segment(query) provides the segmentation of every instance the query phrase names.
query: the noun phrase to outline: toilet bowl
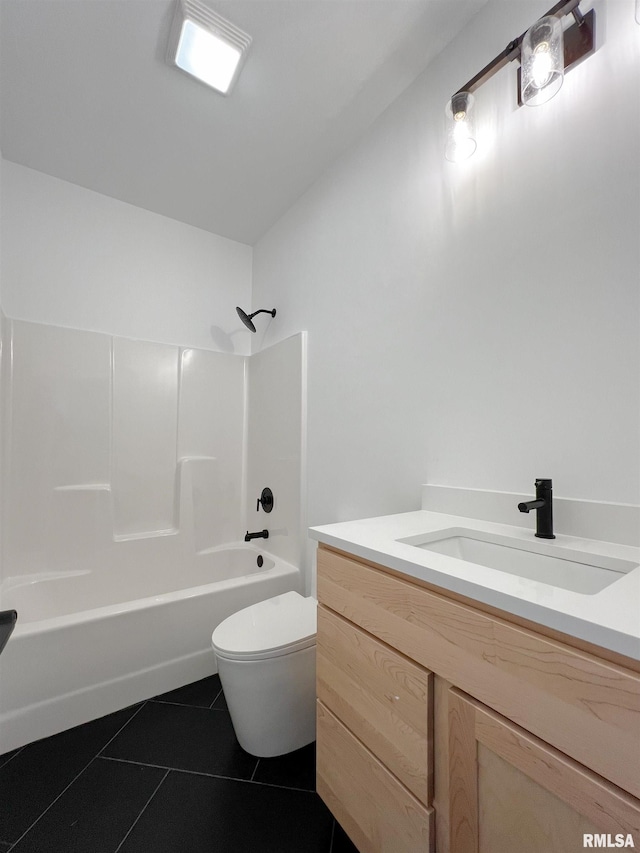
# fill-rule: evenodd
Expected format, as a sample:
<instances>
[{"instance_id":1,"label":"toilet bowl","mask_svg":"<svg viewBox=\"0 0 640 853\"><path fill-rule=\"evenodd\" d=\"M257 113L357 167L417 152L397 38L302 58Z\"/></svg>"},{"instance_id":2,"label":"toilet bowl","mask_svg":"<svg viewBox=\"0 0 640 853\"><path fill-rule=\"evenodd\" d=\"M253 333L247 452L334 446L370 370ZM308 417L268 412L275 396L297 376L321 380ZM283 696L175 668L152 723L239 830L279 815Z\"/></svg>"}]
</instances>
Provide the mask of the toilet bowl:
<instances>
[{"instance_id":1,"label":"toilet bowl","mask_svg":"<svg viewBox=\"0 0 640 853\"><path fill-rule=\"evenodd\" d=\"M295 592L288 592L239 610L223 621L212 633L212 646L217 659L218 671L237 739L244 750L258 757L270 757L291 752L315 740L315 700L316 600L310 597L306 598Z\"/></svg>"}]
</instances>

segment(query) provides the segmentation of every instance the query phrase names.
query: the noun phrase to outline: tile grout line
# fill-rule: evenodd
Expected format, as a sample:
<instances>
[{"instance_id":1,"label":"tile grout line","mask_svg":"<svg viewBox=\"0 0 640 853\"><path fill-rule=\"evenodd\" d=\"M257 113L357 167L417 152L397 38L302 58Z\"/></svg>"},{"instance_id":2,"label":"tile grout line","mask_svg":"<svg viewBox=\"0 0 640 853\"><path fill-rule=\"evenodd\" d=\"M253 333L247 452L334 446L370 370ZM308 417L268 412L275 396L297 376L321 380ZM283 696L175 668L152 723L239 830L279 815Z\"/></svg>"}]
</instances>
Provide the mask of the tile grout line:
<instances>
[{"instance_id":1,"label":"tile grout line","mask_svg":"<svg viewBox=\"0 0 640 853\"><path fill-rule=\"evenodd\" d=\"M7 852L8 853L16 847L20 842L34 827L55 804L84 772L85 772L92 763L96 760L97 756L93 756L89 762L84 766L68 784L54 799L42 812L11 846Z\"/></svg>"},{"instance_id":2,"label":"tile grout line","mask_svg":"<svg viewBox=\"0 0 640 853\"><path fill-rule=\"evenodd\" d=\"M156 704L167 705L174 707L180 707L204 710L226 710L222 708L214 708L213 705L218 698L218 696L210 706L201 705L185 704L186 703L168 701L155 698L147 700L146 701Z\"/></svg>"},{"instance_id":3,"label":"tile grout line","mask_svg":"<svg viewBox=\"0 0 640 853\"><path fill-rule=\"evenodd\" d=\"M173 768L166 765L152 764L152 763L136 761L130 759L126 759L118 757L114 757L106 755L100 755L96 757L102 760L131 765L166 770L166 771L177 770L177 768ZM211 775L196 771L179 771L182 772L192 773L195 775Z\"/></svg>"},{"instance_id":4,"label":"tile grout line","mask_svg":"<svg viewBox=\"0 0 640 853\"><path fill-rule=\"evenodd\" d=\"M251 780L248 781L253 782L259 765L260 761L259 757L256 762L256 764L250 779Z\"/></svg>"},{"instance_id":5,"label":"tile grout line","mask_svg":"<svg viewBox=\"0 0 640 853\"><path fill-rule=\"evenodd\" d=\"M218 701L223 692L222 687L217 694L213 701L209 707L211 709L213 709L214 704Z\"/></svg>"},{"instance_id":6,"label":"tile grout line","mask_svg":"<svg viewBox=\"0 0 640 853\"><path fill-rule=\"evenodd\" d=\"M147 701L142 702L135 712L130 716L127 720L102 747L96 755L95 757L103 757L102 754L104 751L110 744L124 729L141 711L147 703L148 699Z\"/></svg>"},{"instance_id":7,"label":"tile grout line","mask_svg":"<svg viewBox=\"0 0 640 853\"><path fill-rule=\"evenodd\" d=\"M290 786L266 782L257 781L252 778L245 778L234 776L227 776L222 774L210 773L203 771L189 770L181 768L164 765L154 764L116 757L104 755L99 755L95 757L103 760L129 764L140 766L166 770L189 775L195 775L200 777L245 783L260 786L314 794L316 793L314 789Z\"/></svg>"},{"instance_id":8,"label":"tile grout line","mask_svg":"<svg viewBox=\"0 0 640 853\"><path fill-rule=\"evenodd\" d=\"M0 764L0 768L4 767L7 765L21 753L28 744L26 744L21 747L19 747L13 755L5 761L4 762Z\"/></svg>"},{"instance_id":9,"label":"tile grout line","mask_svg":"<svg viewBox=\"0 0 640 853\"><path fill-rule=\"evenodd\" d=\"M16 841L12 843L7 852L8 853L28 834L39 821L53 806L100 755L100 751L90 759L90 760L76 775L68 784L54 799L32 823L22 834ZM118 730L102 749L106 748L111 741L121 732L131 719L137 715L143 706L142 704Z\"/></svg>"},{"instance_id":10,"label":"tile grout line","mask_svg":"<svg viewBox=\"0 0 640 853\"><path fill-rule=\"evenodd\" d=\"M125 842L137 824L143 814L144 813L161 786L164 782L171 771L167 769L164 775L150 796L137 817L127 832L114 852L117 853Z\"/></svg>"}]
</instances>

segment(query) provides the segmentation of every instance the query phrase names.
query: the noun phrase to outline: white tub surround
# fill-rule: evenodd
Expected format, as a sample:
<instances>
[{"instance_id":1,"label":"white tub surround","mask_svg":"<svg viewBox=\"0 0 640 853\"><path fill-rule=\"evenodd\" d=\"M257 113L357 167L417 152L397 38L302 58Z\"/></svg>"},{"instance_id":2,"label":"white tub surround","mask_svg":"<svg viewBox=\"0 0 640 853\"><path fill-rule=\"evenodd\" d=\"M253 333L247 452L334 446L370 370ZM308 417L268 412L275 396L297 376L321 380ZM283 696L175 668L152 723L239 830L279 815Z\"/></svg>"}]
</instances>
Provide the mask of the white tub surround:
<instances>
[{"instance_id":1,"label":"white tub surround","mask_svg":"<svg viewBox=\"0 0 640 853\"><path fill-rule=\"evenodd\" d=\"M63 730L215 673L215 658L210 645L211 631L231 614L254 603L288 591L302 590L300 570L255 548L237 545L198 554L192 564L176 564L171 571L152 571L142 560L136 574L124 562L119 573L113 567L106 577L89 571L43 575L5 590L2 606L15 607L22 615L0 659L0 753ZM263 565L258 567L258 556L263 556Z\"/></svg>"},{"instance_id":2,"label":"white tub surround","mask_svg":"<svg viewBox=\"0 0 640 853\"><path fill-rule=\"evenodd\" d=\"M570 536L558 533L552 543L535 538L533 530L466 517L421 510L393 515L314 527L309 531L312 537L325 544L438 587L634 659L640 661L640 621L638 617L640 598L640 548L632 546ZM588 561L624 570L614 582L595 593L577 592L424 549L415 545L458 530L477 531L480 538L504 537L514 545L526 550L533 546L540 552L558 555L565 559ZM413 539L414 545L402 540Z\"/></svg>"},{"instance_id":3,"label":"white tub surround","mask_svg":"<svg viewBox=\"0 0 640 853\"><path fill-rule=\"evenodd\" d=\"M289 521L300 516L302 394L278 411L295 437L296 465L292 466L281 441L257 482L277 488L278 513L260 516L260 528L267 527L272 535L260 550L236 544L248 527L247 484L256 460L248 455L250 358L15 320L3 320L2 405L2 558L0 568L0 609L16 608L18 625L0 661L0 752L53 733L210 674L215 665L209 642L214 627L234 611L269 597L304 587L299 564L301 527ZM270 385L279 385L284 374L302 384L303 349L299 340L272 347ZM263 568L255 566L259 550L264 556ZM252 490L254 528L256 495Z\"/></svg>"},{"instance_id":4,"label":"white tub surround","mask_svg":"<svg viewBox=\"0 0 640 853\"><path fill-rule=\"evenodd\" d=\"M134 577L143 558L152 576L159 559L164 567L191 564L195 554L237 541L246 529L270 529L269 552L297 566L302 562L305 406L305 344L304 332L251 357L111 337L103 334L6 319L3 331L5 350L2 379L3 425L3 528L0 605L7 582L45 572L104 571L129 560ZM256 513L256 498L267 484L274 490L275 504L272 514ZM149 593L131 594L134 600Z\"/></svg>"},{"instance_id":5,"label":"white tub surround","mask_svg":"<svg viewBox=\"0 0 640 853\"><path fill-rule=\"evenodd\" d=\"M292 564L303 566L305 562L304 548L308 523L306 519L306 369L307 337L306 332L301 332L252 355L249 360L248 383L247 467L246 516L250 531L269 529L268 551ZM272 490L274 498L273 510L267 514L257 504L257 498L267 485Z\"/></svg>"}]
</instances>

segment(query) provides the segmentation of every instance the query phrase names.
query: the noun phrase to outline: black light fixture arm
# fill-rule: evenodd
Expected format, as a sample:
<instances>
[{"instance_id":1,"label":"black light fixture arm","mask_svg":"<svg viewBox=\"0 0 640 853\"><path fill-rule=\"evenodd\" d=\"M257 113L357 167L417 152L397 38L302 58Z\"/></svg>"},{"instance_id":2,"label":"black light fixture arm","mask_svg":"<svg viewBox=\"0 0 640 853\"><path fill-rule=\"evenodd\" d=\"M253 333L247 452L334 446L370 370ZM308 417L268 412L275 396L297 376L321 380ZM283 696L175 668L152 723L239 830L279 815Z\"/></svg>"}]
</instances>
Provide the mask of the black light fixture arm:
<instances>
[{"instance_id":1,"label":"black light fixture arm","mask_svg":"<svg viewBox=\"0 0 640 853\"><path fill-rule=\"evenodd\" d=\"M483 84L514 59L520 57L520 49L524 34L518 38L510 42L503 52L496 57L456 92L453 97L462 93L473 93Z\"/></svg>"},{"instance_id":2,"label":"black light fixture arm","mask_svg":"<svg viewBox=\"0 0 640 853\"><path fill-rule=\"evenodd\" d=\"M585 18L577 5L576 8L572 9L571 12L577 25L581 26L585 23Z\"/></svg>"},{"instance_id":3,"label":"black light fixture arm","mask_svg":"<svg viewBox=\"0 0 640 853\"><path fill-rule=\"evenodd\" d=\"M452 98L461 93L473 93L496 73L514 59L519 59L521 52L521 46L527 31L510 42L502 53L497 56L455 93ZM579 0L561 0L547 11L543 17L551 15L561 18L569 14L573 15L578 26L582 26L585 19L579 9Z\"/></svg>"}]
</instances>

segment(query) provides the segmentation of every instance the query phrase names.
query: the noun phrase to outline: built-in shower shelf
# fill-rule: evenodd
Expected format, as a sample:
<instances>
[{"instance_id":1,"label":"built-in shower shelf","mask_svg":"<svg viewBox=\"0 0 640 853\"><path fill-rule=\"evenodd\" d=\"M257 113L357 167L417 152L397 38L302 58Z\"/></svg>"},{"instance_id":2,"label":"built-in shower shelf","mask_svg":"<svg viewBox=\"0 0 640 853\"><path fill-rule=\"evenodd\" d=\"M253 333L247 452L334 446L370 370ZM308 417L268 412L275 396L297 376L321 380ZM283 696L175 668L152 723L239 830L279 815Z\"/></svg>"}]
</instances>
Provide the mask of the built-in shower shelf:
<instances>
[{"instance_id":1,"label":"built-in shower shelf","mask_svg":"<svg viewBox=\"0 0 640 853\"><path fill-rule=\"evenodd\" d=\"M0 589L4 595L13 589L34 584L40 584L43 582L90 575L92 571L88 570L46 571L6 577L0 585Z\"/></svg>"},{"instance_id":2,"label":"built-in shower shelf","mask_svg":"<svg viewBox=\"0 0 640 853\"><path fill-rule=\"evenodd\" d=\"M157 540L183 536L188 545L187 551L196 553L218 543L212 537L211 519L219 516L219 489L218 460L215 456L184 456L177 460L173 518L140 518L136 529L119 528L115 504L116 494L109 482L85 483L71 483L55 486L53 490L55 497L52 507L50 525L51 557L54 563L66 563L66 556L69 542L74 542L74 557L82 551L90 559L94 560L96 546L104 555L109 549L109 542L118 544L143 540Z\"/></svg>"},{"instance_id":3,"label":"built-in shower shelf","mask_svg":"<svg viewBox=\"0 0 640 853\"><path fill-rule=\"evenodd\" d=\"M113 493L110 483L84 483L82 484L70 484L54 487L54 491L64 503L60 521L72 518L85 532L93 525L93 529L98 532L97 538L101 541L123 542L135 540L150 539L177 535L181 532L179 526L175 526L126 532L117 532L114 528Z\"/></svg>"},{"instance_id":4,"label":"built-in shower shelf","mask_svg":"<svg viewBox=\"0 0 640 853\"><path fill-rule=\"evenodd\" d=\"M54 491L60 492L69 491L79 492L84 491L111 491L111 487L109 484L101 483L94 484L74 484L54 487Z\"/></svg>"},{"instance_id":5,"label":"built-in shower shelf","mask_svg":"<svg viewBox=\"0 0 640 853\"><path fill-rule=\"evenodd\" d=\"M147 539L169 536L174 536L180 533L179 528L168 528L170 529L145 531L125 534L113 534L113 540L117 542Z\"/></svg>"}]
</instances>

